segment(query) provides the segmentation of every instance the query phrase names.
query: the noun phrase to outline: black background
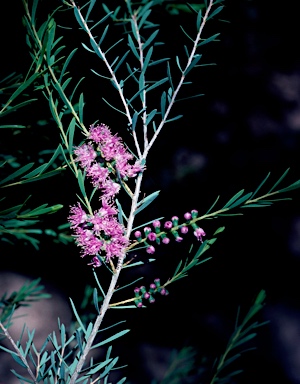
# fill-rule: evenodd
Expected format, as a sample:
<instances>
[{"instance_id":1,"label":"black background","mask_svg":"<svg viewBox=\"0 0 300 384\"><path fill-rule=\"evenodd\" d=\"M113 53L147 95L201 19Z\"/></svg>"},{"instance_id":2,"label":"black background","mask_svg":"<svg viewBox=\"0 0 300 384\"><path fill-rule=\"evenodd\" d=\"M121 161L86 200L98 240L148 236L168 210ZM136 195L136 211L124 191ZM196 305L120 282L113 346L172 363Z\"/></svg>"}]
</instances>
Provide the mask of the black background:
<instances>
[{"instance_id":1,"label":"black background","mask_svg":"<svg viewBox=\"0 0 300 384\"><path fill-rule=\"evenodd\" d=\"M162 190L159 198L145 215L145 221L161 216L168 218L174 215L182 216L187 210L196 209L203 214L220 194L220 206L241 189L252 192L270 171L269 187L276 181L287 168L291 169L283 185L291 184L299 178L300 86L300 69L296 4L290 0L280 7L269 1L225 1L225 8L220 17L230 22L213 21L205 31L206 37L220 31L220 41L204 46L202 63L216 63L216 66L205 66L191 72L191 93L205 93L204 97L178 103L176 112L185 114L182 119L166 126L152 150L147 163L144 192L148 194L158 189ZM268 302L259 320L270 320L270 324L260 329L256 343L258 349L247 353L240 364L246 371L232 382L245 383L262 382L300 383L299 360L296 356L300 343L300 312L298 278L300 250L299 235L299 191L288 194L294 201L277 202L274 206L260 210L246 210L245 215L202 222L209 239L217 227L225 225L226 229L208 254L213 259L191 272L190 277L170 286L170 295L159 299L145 310L111 313L106 325L113 319L127 319L127 326L133 330L117 348L123 356L122 363L129 363L128 377L131 383L148 383L157 372L149 367L151 356L147 346L159 356L170 349L190 345L213 361L214 357L222 352L233 328L238 305L245 312L258 291L265 288ZM1 270L11 270L35 277L39 276L55 285L64 294L80 302L85 284L93 282L91 272L75 246L56 245L45 237L38 252L29 245L19 244L12 246L3 244ZM79 50L70 68L75 79L86 76L82 86L86 98L85 120L86 126L98 119L123 136L128 145L130 139L124 128L125 120L105 105L101 99L103 95L111 100L116 97L113 89L92 74L89 68L99 69L97 59L82 48L80 41L86 41L83 33L76 31L66 32L65 43L68 52L78 45ZM39 149L54 148L58 143L59 135L54 123L40 127L37 121L51 118L46 103L39 94L39 101L10 118L10 122L28 125L26 133L1 132L0 153L17 153L22 164L36 156ZM25 42L25 33L21 21L23 11L21 1L5 2L1 15L1 72L2 78L12 71L24 74L30 63ZM11 190L9 199L17 204L30 194L32 207L39 203L64 204L64 209L54 216L48 217L42 225L46 228L65 222L69 205L76 203L77 186L71 175L66 173L50 181L46 181ZM173 58L177 54L183 56L182 44L187 42L178 25L182 25L193 34L194 19L190 14L170 15L160 6L154 13L154 18L162 23L160 39L166 42L166 54ZM170 276L181 257L186 257L189 247L188 241L156 250L158 262L120 279L125 283L142 272L146 286L159 276L163 282ZM65 13L59 20L68 24L72 24L72 13ZM43 0L41 13L45 13L50 3Z\"/></svg>"}]
</instances>

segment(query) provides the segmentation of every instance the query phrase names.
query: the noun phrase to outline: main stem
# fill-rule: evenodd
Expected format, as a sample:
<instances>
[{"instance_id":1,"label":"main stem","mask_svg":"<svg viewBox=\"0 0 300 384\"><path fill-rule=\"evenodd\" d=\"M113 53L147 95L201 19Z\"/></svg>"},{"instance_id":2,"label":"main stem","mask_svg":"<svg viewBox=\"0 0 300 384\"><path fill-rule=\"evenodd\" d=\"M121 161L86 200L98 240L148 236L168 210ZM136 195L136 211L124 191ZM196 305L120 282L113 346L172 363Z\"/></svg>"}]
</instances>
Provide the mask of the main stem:
<instances>
[{"instance_id":1,"label":"main stem","mask_svg":"<svg viewBox=\"0 0 300 384\"><path fill-rule=\"evenodd\" d=\"M69 384L75 384L76 381L84 364L88 354L93 344L94 340L101 325L103 319L105 315L114 292L118 279L121 272L126 253L124 252L123 256L119 258L118 264L114 274L113 275L108 290L101 307L100 312L96 319L91 333L87 340L86 345L76 367L76 368L72 376L71 376ZM129 239L132 229L134 220L135 212L137 208L139 194L140 194L142 178L144 177L142 171L138 176L136 182L136 186L132 201L130 214L128 219L128 223L126 233L126 237Z\"/></svg>"}]
</instances>

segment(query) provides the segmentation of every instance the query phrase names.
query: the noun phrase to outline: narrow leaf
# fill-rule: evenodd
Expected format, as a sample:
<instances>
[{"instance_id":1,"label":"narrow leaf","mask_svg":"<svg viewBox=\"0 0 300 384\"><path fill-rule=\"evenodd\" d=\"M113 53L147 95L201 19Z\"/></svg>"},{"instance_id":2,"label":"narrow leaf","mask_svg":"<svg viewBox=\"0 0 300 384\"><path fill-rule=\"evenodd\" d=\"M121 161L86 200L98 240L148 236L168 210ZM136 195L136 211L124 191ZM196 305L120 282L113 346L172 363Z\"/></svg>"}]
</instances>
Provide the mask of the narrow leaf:
<instances>
[{"instance_id":1,"label":"narrow leaf","mask_svg":"<svg viewBox=\"0 0 300 384\"><path fill-rule=\"evenodd\" d=\"M32 162L22 167L8 176L2 180L0 181L0 185L4 184L9 181L21 175L29 170L34 164L34 162Z\"/></svg>"},{"instance_id":2,"label":"narrow leaf","mask_svg":"<svg viewBox=\"0 0 300 384\"><path fill-rule=\"evenodd\" d=\"M160 192L161 191L157 191L155 192L154 192L140 201L137 206L139 207L134 211L135 216L137 214L145 208L150 204L152 203L155 198L157 198Z\"/></svg>"}]
</instances>

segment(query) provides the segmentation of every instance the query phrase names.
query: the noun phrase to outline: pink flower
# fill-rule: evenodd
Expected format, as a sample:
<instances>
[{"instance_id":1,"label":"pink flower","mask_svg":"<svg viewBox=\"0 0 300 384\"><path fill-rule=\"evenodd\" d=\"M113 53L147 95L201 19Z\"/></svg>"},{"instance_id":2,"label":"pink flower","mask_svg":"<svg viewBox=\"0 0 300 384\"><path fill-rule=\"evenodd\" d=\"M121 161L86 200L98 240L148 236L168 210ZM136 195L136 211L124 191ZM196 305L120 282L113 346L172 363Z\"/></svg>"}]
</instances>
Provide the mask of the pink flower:
<instances>
[{"instance_id":1,"label":"pink flower","mask_svg":"<svg viewBox=\"0 0 300 384\"><path fill-rule=\"evenodd\" d=\"M91 164L95 159L97 155L91 144L84 144L78 147L75 147L74 153L77 155L77 158L74 160L80 162L80 166L83 168L86 168L91 166Z\"/></svg>"},{"instance_id":2,"label":"pink flower","mask_svg":"<svg viewBox=\"0 0 300 384\"><path fill-rule=\"evenodd\" d=\"M161 224L159 220L154 220L152 224L154 228L160 228Z\"/></svg>"},{"instance_id":3,"label":"pink flower","mask_svg":"<svg viewBox=\"0 0 300 384\"><path fill-rule=\"evenodd\" d=\"M187 212L184 214L184 218L187 220L190 220L192 217L191 213Z\"/></svg>"},{"instance_id":4,"label":"pink flower","mask_svg":"<svg viewBox=\"0 0 300 384\"><path fill-rule=\"evenodd\" d=\"M152 232L150 232L147 237L150 241L155 241L156 239L156 234Z\"/></svg>"},{"instance_id":5,"label":"pink flower","mask_svg":"<svg viewBox=\"0 0 300 384\"><path fill-rule=\"evenodd\" d=\"M86 213L81 207L80 203L78 201L77 206L72 206L70 209L70 215L68 218L68 220L71 224L71 228L75 228L79 226L81 224L85 223L88 217Z\"/></svg>"},{"instance_id":6,"label":"pink flower","mask_svg":"<svg viewBox=\"0 0 300 384\"><path fill-rule=\"evenodd\" d=\"M162 240L163 243L165 244L169 244L170 240L168 237L164 237Z\"/></svg>"},{"instance_id":7,"label":"pink flower","mask_svg":"<svg viewBox=\"0 0 300 384\"><path fill-rule=\"evenodd\" d=\"M155 250L156 249L152 246L148 246L150 247L147 247L146 252L149 254L154 254Z\"/></svg>"},{"instance_id":8,"label":"pink flower","mask_svg":"<svg viewBox=\"0 0 300 384\"><path fill-rule=\"evenodd\" d=\"M188 226L182 226L180 229L180 230L182 234L186 234L188 231Z\"/></svg>"},{"instance_id":9,"label":"pink flower","mask_svg":"<svg viewBox=\"0 0 300 384\"><path fill-rule=\"evenodd\" d=\"M206 234L202 228L197 228L194 232L195 237L196 235L197 240L202 242L202 237L206 235Z\"/></svg>"},{"instance_id":10,"label":"pink flower","mask_svg":"<svg viewBox=\"0 0 300 384\"><path fill-rule=\"evenodd\" d=\"M164 224L164 228L169 229L171 229L173 225L171 221L166 221Z\"/></svg>"}]
</instances>

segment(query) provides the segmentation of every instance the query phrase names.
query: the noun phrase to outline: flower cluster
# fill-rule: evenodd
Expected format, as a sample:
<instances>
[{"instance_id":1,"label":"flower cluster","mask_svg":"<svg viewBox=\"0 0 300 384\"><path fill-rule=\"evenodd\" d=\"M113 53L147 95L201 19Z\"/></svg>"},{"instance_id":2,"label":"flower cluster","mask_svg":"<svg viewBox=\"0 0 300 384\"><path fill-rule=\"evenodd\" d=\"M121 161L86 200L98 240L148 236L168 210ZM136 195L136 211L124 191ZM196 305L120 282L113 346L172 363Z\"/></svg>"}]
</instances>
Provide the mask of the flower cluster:
<instances>
[{"instance_id":1,"label":"flower cluster","mask_svg":"<svg viewBox=\"0 0 300 384\"><path fill-rule=\"evenodd\" d=\"M153 296L154 294L159 293L162 295L168 295L169 293L165 288L161 286L160 279L158 278L154 280L154 283L151 283L148 292L144 285L138 288L138 287L134 289L135 297L136 297L135 302L136 306L140 308L141 306L142 308L143 304L142 300L145 299L149 301L149 303L154 303L155 301L154 297Z\"/></svg>"},{"instance_id":2,"label":"flower cluster","mask_svg":"<svg viewBox=\"0 0 300 384\"><path fill-rule=\"evenodd\" d=\"M82 208L80 203L70 208L70 215L68 219L74 232L77 245L81 247L82 251L82 257L89 255L93 257L90 265L97 267L101 265L101 261L105 255L106 261L115 256L118 257L123 256L125 248L129 245L129 240L124 236L125 228L118 222L117 217L118 211L114 204L114 198L121 188L121 179L125 180L130 177L134 177L144 169L138 160L132 165L128 162L134 158L125 148L121 140L117 135L113 135L108 127L103 124L95 126L91 126L90 129L87 143L75 148L76 160L85 171L87 176L91 179L93 186L101 191L101 208L92 214L87 214Z\"/></svg>"},{"instance_id":3,"label":"flower cluster","mask_svg":"<svg viewBox=\"0 0 300 384\"><path fill-rule=\"evenodd\" d=\"M144 169L138 159L132 166L128 161L133 159L133 155L127 151L119 137L112 134L108 126L101 124L96 126L91 125L89 132L89 139L88 143L75 148L74 152L77 156L76 160L85 171L87 176L91 179L93 186L101 190L102 194L101 199L109 201L120 191L120 179L125 179L134 177Z\"/></svg>"},{"instance_id":4,"label":"flower cluster","mask_svg":"<svg viewBox=\"0 0 300 384\"><path fill-rule=\"evenodd\" d=\"M141 231L136 231L134 235L138 242L143 242L147 245L146 252L152 255L155 251L155 247L148 242L155 242L159 245L161 241L164 244L169 244L170 240L168 236L169 233L172 234L177 242L181 242L184 238L179 235L183 235L189 232L189 226L193 227L193 233L197 240L203 242L202 238L206 235L203 229L198 226L193 220L197 218L199 211L193 210L190 212L186 212L184 215L185 222L183 224L179 224L179 219L176 215L172 217L171 221L166 221L163 226L163 230L161 227L161 222L158 220L153 221L152 226L153 224L154 232L151 227L146 226L144 229L144 234L145 238L144 240ZM178 229L181 233L179 234Z\"/></svg>"}]
</instances>

